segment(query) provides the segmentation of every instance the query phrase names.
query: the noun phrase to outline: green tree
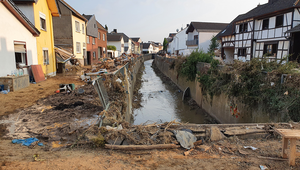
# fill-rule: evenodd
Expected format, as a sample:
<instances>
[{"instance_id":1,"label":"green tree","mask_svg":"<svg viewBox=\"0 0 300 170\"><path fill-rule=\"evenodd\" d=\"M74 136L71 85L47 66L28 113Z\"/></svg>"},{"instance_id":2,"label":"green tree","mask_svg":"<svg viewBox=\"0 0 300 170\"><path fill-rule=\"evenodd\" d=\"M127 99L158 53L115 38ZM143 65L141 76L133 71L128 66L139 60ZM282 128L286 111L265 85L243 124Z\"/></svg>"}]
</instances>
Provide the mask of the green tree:
<instances>
[{"instance_id":1,"label":"green tree","mask_svg":"<svg viewBox=\"0 0 300 170\"><path fill-rule=\"evenodd\" d=\"M213 36L210 43L208 50L208 52L210 55L214 55L214 53L215 49L219 47L219 43L217 42L217 38L214 36Z\"/></svg>"},{"instance_id":2,"label":"green tree","mask_svg":"<svg viewBox=\"0 0 300 170\"><path fill-rule=\"evenodd\" d=\"M167 51L168 46L168 42L166 38L164 38L163 45L163 50L166 51Z\"/></svg>"},{"instance_id":3,"label":"green tree","mask_svg":"<svg viewBox=\"0 0 300 170\"><path fill-rule=\"evenodd\" d=\"M108 44L107 49L110 50L116 51L117 50L115 46L111 45L109 45Z\"/></svg>"}]
</instances>

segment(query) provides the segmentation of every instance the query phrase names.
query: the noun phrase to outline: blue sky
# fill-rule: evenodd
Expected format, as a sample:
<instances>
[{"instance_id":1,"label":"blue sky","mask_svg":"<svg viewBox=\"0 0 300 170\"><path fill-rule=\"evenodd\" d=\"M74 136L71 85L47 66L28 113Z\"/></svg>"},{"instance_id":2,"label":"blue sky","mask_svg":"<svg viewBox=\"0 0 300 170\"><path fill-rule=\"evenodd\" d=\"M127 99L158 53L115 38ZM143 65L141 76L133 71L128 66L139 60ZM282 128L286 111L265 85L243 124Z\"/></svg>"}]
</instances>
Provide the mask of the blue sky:
<instances>
[{"instance_id":1,"label":"blue sky","mask_svg":"<svg viewBox=\"0 0 300 170\"><path fill-rule=\"evenodd\" d=\"M190 0L84 0L86 1L78 0L64 0L68 3L80 13L90 15L95 14L97 19L104 27L105 23L109 27L109 32L117 28L118 32L123 32L130 37L141 37L144 42L151 41L162 42L164 37L167 37L169 33L174 32L182 27L184 27L192 21L207 22L215 22L228 23L234 19L237 15L248 12L259 4L263 4L268 2L268 0Z\"/></svg>"}]
</instances>

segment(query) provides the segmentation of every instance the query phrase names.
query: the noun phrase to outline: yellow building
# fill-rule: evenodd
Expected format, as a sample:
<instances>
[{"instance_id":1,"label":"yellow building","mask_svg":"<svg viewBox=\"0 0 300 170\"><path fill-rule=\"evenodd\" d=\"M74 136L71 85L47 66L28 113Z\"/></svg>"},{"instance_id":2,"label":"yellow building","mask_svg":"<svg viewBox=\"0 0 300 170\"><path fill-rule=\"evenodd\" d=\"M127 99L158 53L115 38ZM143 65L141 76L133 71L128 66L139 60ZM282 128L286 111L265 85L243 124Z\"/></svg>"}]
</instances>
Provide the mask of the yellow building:
<instances>
[{"instance_id":1,"label":"yellow building","mask_svg":"<svg viewBox=\"0 0 300 170\"><path fill-rule=\"evenodd\" d=\"M42 66L43 71L45 75L50 75L48 76L56 75L56 62L54 48L53 25L52 21L52 17L60 17L60 11L56 0L30 0L20 3L18 1L14 1L16 4L35 26L40 32L40 36L37 39L37 46L38 64Z\"/></svg>"}]
</instances>

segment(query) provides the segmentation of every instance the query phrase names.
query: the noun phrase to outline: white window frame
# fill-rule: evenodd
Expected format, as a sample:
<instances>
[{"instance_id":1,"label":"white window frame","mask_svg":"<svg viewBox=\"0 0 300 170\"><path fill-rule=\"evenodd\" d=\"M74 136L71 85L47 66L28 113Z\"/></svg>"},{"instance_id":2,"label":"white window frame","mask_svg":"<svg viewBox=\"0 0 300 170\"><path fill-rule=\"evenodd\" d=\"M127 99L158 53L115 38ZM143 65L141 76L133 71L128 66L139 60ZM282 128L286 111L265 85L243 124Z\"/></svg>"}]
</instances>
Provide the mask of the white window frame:
<instances>
[{"instance_id":1,"label":"white window frame","mask_svg":"<svg viewBox=\"0 0 300 170\"><path fill-rule=\"evenodd\" d=\"M99 41L101 38L101 34L102 33L98 32L98 37Z\"/></svg>"},{"instance_id":2,"label":"white window frame","mask_svg":"<svg viewBox=\"0 0 300 170\"><path fill-rule=\"evenodd\" d=\"M47 23L46 16L46 15L41 12L39 12L40 22L40 29L44 31L47 31L47 26L46 21ZM45 28L43 28L42 19L45 21Z\"/></svg>"},{"instance_id":3,"label":"white window frame","mask_svg":"<svg viewBox=\"0 0 300 170\"><path fill-rule=\"evenodd\" d=\"M86 40L87 44L90 44L90 40L88 35L87 37L87 42Z\"/></svg>"},{"instance_id":4,"label":"white window frame","mask_svg":"<svg viewBox=\"0 0 300 170\"><path fill-rule=\"evenodd\" d=\"M82 34L85 34L85 27L83 23L82 26Z\"/></svg>"},{"instance_id":5,"label":"white window frame","mask_svg":"<svg viewBox=\"0 0 300 170\"><path fill-rule=\"evenodd\" d=\"M105 34L103 34L103 41L105 41L106 37L105 39Z\"/></svg>"},{"instance_id":6,"label":"white window frame","mask_svg":"<svg viewBox=\"0 0 300 170\"><path fill-rule=\"evenodd\" d=\"M81 29L80 31L80 22L79 21L75 21L75 31L79 33L80 33Z\"/></svg>"},{"instance_id":7,"label":"white window frame","mask_svg":"<svg viewBox=\"0 0 300 170\"><path fill-rule=\"evenodd\" d=\"M80 42L76 42L76 53L79 54L81 53L81 43Z\"/></svg>"},{"instance_id":8,"label":"white window frame","mask_svg":"<svg viewBox=\"0 0 300 170\"><path fill-rule=\"evenodd\" d=\"M92 44L95 44L95 38L93 36L92 40Z\"/></svg>"},{"instance_id":9,"label":"white window frame","mask_svg":"<svg viewBox=\"0 0 300 170\"><path fill-rule=\"evenodd\" d=\"M43 55L44 63L43 61L44 65L49 65L49 52L48 48L43 48ZM46 53L47 55L46 57L45 54L46 50L48 52Z\"/></svg>"}]
</instances>

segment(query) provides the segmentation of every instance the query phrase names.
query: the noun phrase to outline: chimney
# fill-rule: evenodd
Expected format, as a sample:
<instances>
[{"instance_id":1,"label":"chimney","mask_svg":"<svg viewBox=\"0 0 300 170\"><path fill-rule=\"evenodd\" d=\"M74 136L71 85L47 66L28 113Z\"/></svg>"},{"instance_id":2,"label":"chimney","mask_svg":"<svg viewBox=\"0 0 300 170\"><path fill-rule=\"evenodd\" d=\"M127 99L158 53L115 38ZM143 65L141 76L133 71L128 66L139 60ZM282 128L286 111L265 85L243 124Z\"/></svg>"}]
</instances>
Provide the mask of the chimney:
<instances>
[{"instance_id":1,"label":"chimney","mask_svg":"<svg viewBox=\"0 0 300 170\"><path fill-rule=\"evenodd\" d=\"M117 33L117 29L114 29L113 32L116 33Z\"/></svg>"},{"instance_id":2,"label":"chimney","mask_svg":"<svg viewBox=\"0 0 300 170\"><path fill-rule=\"evenodd\" d=\"M187 27L189 27L189 24L187 24Z\"/></svg>"}]
</instances>

